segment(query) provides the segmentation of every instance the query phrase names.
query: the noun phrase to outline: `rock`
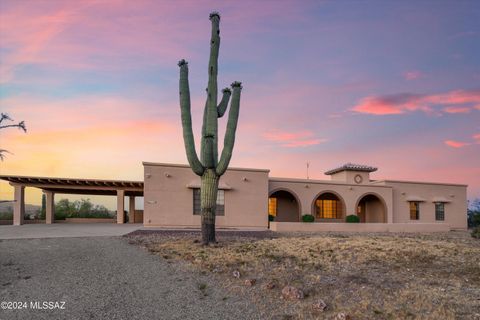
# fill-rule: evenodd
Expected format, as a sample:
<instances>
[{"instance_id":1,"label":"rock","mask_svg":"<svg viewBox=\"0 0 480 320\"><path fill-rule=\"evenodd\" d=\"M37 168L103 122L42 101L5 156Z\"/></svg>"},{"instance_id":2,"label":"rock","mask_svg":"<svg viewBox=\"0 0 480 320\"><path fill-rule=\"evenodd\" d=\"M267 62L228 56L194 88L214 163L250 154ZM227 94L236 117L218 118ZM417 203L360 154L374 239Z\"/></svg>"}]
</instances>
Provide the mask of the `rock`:
<instances>
[{"instance_id":1,"label":"rock","mask_svg":"<svg viewBox=\"0 0 480 320\"><path fill-rule=\"evenodd\" d=\"M313 310L318 312L322 312L326 309L327 305L326 304L322 299L318 299L317 301L312 304L312 306Z\"/></svg>"},{"instance_id":2,"label":"rock","mask_svg":"<svg viewBox=\"0 0 480 320\"><path fill-rule=\"evenodd\" d=\"M304 299L304 294L302 290L294 287L292 286L285 286L282 290L282 297L287 300L299 300Z\"/></svg>"},{"instance_id":3,"label":"rock","mask_svg":"<svg viewBox=\"0 0 480 320\"><path fill-rule=\"evenodd\" d=\"M245 285L247 286L251 286L255 285L256 281L256 279L249 279L245 280Z\"/></svg>"},{"instance_id":4,"label":"rock","mask_svg":"<svg viewBox=\"0 0 480 320\"><path fill-rule=\"evenodd\" d=\"M350 320L352 319L348 314L341 312L337 314L333 320Z\"/></svg>"},{"instance_id":5,"label":"rock","mask_svg":"<svg viewBox=\"0 0 480 320\"><path fill-rule=\"evenodd\" d=\"M265 289L270 290L274 289L276 286L275 282L271 281L270 281L268 282L264 285L264 287Z\"/></svg>"},{"instance_id":6,"label":"rock","mask_svg":"<svg viewBox=\"0 0 480 320\"><path fill-rule=\"evenodd\" d=\"M232 275L236 278L238 278L236 279L240 278L240 276L241 276L239 271L238 270L234 270L236 271L233 271Z\"/></svg>"}]
</instances>

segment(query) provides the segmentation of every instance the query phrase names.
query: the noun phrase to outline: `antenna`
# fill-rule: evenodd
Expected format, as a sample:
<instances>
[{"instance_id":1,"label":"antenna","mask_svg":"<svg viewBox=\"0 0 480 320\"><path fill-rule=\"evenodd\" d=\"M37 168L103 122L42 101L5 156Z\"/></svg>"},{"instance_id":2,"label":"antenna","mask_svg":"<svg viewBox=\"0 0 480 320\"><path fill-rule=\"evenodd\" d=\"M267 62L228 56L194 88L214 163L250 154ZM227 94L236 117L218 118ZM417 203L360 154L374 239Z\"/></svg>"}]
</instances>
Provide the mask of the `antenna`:
<instances>
[{"instance_id":1,"label":"antenna","mask_svg":"<svg viewBox=\"0 0 480 320\"><path fill-rule=\"evenodd\" d=\"M307 174L307 181L309 178L309 166L310 164L307 160L306 164Z\"/></svg>"}]
</instances>

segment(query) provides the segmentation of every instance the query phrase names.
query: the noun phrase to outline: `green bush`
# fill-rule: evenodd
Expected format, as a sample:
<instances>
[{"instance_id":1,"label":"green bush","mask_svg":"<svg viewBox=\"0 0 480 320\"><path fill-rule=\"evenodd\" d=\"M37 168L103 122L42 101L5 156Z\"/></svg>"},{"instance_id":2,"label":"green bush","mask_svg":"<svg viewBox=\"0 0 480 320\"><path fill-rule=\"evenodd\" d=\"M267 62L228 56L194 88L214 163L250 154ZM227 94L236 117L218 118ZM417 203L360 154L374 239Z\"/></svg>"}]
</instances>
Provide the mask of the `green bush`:
<instances>
[{"instance_id":1,"label":"green bush","mask_svg":"<svg viewBox=\"0 0 480 320\"><path fill-rule=\"evenodd\" d=\"M0 212L0 220L12 220L13 218L13 212Z\"/></svg>"},{"instance_id":2,"label":"green bush","mask_svg":"<svg viewBox=\"0 0 480 320\"><path fill-rule=\"evenodd\" d=\"M314 222L314 216L309 214L304 214L306 215L302 215L302 221L305 222Z\"/></svg>"},{"instance_id":3,"label":"green bush","mask_svg":"<svg viewBox=\"0 0 480 320\"><path fill-rule=\"evenodd\" d=\"M350 215L346 216L346 222L349 223L358 223L360 222L360 218L356 215Z\"/></svg>"},{"instance_id":4,"label":"green bush","mask_svg":"<svg viewBox=\"0 0 480 320\"><path fill-rule=\"evenodd\" d=\"M471 236L475 238L480 239L480 226L475 227L472 231Z\"/></svg>"},{"instance_id":5,"label":"green bush","mask_svg":"<svg viewBox=\"0 0 480 320\"><path fill-rule=\"evenodd\" d=\"M64 220L67 218L112 218L114 215L105 207L101 205L95 205L91 203L89 199L85 199L77 200L72 202L67 199L62 199L55 204L55 220Z\"/></svg>"},{"instance_id":6,"label":"green bush","mask_svg":"<svg viewBox=\"0 0 480 320\"><path fill-rule=\"evenodd\" d=\"M270 222L275 220L275 216L274 215L270 215L269 213L268 217L268 221Z\"/></svg>"},{"instance_id":7,"label":"green bush","mask_svg":"<svg viewBox=\"0 0 480 320\"><path fill-rule=\"evenodd\" d=\"M476 213L478 214L474 214L472 217L473 225L476 226L480 226L480 213Z\"/></svg>"}]
</instances>

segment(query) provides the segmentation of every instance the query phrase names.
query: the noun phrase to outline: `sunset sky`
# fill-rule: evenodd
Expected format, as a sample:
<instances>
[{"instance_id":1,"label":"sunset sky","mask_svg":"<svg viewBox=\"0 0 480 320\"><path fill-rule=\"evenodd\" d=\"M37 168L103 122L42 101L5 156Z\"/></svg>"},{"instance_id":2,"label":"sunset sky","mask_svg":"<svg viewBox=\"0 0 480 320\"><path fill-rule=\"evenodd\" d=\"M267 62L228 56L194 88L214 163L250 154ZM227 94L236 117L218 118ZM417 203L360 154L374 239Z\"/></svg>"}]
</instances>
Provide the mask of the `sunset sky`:
<instances>
[{"instance_id":1,"label":"sunset sky","mask_svg":"<svg viewBox=\"0 0 480 320\"><path fill-rule=\"evenodd\" d=\"M243 83L239 126L231 166L271 169L271 176L306 177L306 161L310 162L310 178L328 179L322 172L347 162L378 166L372 178L467 183L469 200L480 196L480 1L116 1L112 0L78 1L30 0L16 1L0 0L0 111L27 123L28 133L13 129L0 131L0 148L13 152L0 165L0 174L143 180L142 161L186 163L181 131L178 85L179 72L177 61L183 58L189 61L194 127L198 143L206 89L210 31L209 12L216 10L221 13L221 42L219 64L219 87L224 88L237 79ZM0 200L12 199L12 188L5 183L0 183ZM28 190L27 203L40 203L40 193ZM111 207L113 199L103 202Z\"/></svg>"}]
</instances>

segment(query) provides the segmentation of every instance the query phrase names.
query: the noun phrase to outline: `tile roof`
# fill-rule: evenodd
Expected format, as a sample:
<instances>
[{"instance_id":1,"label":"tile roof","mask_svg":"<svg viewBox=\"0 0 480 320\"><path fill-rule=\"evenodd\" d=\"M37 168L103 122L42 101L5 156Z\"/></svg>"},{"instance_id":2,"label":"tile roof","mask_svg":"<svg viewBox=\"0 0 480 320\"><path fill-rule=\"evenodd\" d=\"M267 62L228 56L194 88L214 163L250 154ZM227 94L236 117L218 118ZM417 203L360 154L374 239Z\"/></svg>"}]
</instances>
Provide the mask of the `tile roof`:
<instances>
[{"instance_id":1,"label":"tile roof","mask_svg":"<svg viewBox=\"0 0 480 320\"><path fill-rule=\"evenodd\" d=\"M346 163L346 164L331 170L325 172L326 175L330 175L343 171L356 171L373 172L377 170L377 168L375 167L350 163Z\"/></svg>"}]
</instances>

